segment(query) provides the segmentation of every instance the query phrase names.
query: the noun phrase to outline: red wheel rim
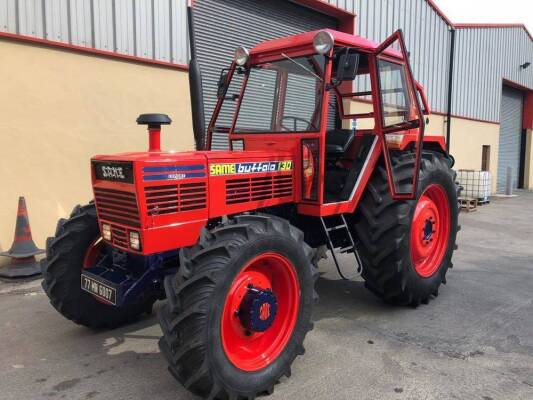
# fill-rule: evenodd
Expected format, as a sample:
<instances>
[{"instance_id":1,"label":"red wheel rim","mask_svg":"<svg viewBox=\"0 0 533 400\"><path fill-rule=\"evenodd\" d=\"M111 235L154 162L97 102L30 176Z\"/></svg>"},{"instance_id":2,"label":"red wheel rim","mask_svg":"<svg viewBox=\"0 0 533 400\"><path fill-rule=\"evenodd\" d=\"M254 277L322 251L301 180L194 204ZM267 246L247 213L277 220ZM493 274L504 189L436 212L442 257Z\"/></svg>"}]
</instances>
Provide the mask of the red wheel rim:
<instances>
[{"instance_id":1,"label":"red wheel rim","mask_svg":"<svg viewBox=\"0 0 533 400\"><path fill-rule=\"evenodd\" d=\"M412 222L410 240L411 256L416 272L421 276L425 278L432 276L438 269L446 253L448 245L450 233L450 208L448 198L444 189L441 185L433 184L426 188L418 200Z\"/></svg>"},{"instance_id":2,"label":"red wheel rim","mask_svg":"<svg viewBox=\"0 0 533 400\"><path fill-rule=\"evenodd\" d=\"M222 317L221 330L222 344L226 355L231 362L238 368L245 371L256 371L264 368L274 362L284 349L292 335L297 321L300 301L300 289L297 273L291 262L281 255L274 253L265 253L254 258L241 270L232 283L225 301ZM277 313L271 326L265 332L249 332L242 324L238 316L239 307L250 286L263 289L271 289L277 300ZM261 317L263 320L263 313L268 312L261 306Z\"/></svg>"},{"instance_id":3,"label":"red wheel rim","mask_svg":"<svg viewBox=\"0 0 533 400\"><path fill-rule=\"evenodd\" d=\"M93 241L87 250L83 260L82 268L87 269L95 265L97 261L99 256L100 256L103 243L102 238L99 237Z\"/></svg>"},{"instance_id":4,"label":"red wheel rim","mask_svg":"<svg viewBox=\"0 0 533 400\"><path fill-rule=\"evenodd\" d=\"M93 266L95 266L101 254L102 248L104 243L101 236L93 241L87 250L83 260L82 269L87 269ZM92 295L93 298L100 303L108 305L112 304L96 296Z\"/></svg>"}]
</instances>

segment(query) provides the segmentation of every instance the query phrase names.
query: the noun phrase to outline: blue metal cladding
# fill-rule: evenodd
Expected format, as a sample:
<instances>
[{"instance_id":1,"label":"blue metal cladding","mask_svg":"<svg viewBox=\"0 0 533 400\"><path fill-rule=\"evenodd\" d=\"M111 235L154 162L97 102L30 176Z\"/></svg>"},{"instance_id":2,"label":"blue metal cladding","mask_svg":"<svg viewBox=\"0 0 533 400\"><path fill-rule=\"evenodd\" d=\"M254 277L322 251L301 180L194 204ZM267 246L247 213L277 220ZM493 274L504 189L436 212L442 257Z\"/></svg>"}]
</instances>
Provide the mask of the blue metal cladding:
<instances>
[{"instance_id":1,"label":"blue metal cladding","mask_svg":"<svg viewBox=\"0 0 533 400\"><path fill-rule=\"evenodd\" d=\"M187 0L0 0L0 32L17 34L84 47L170 63L183 65L188 63L188 53L186 15Z\"/></svg>"}]
</instances>

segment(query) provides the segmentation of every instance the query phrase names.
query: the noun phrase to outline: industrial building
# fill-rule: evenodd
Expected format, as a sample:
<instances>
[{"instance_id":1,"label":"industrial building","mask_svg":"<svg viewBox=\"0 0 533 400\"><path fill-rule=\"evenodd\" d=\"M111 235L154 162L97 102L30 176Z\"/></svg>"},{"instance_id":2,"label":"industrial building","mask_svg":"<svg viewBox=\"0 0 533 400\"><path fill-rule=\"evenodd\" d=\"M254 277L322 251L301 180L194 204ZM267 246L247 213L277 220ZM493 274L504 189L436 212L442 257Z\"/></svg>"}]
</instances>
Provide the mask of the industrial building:
<instances>
[{"instance_id":1,"label":"industrial building","mask_svg":"<svg viewBox=\"0 0 533 400\"><path fill-rule=\"evenodd\" d=\"M18 195L26 195L35 239L42 247L45 237L52 233L57 218L66 216L75 204L87 202L91 197L89 158L94 154L146 149L145 130L134 123L137 115L144 112L169 113L174 123L163 131L163 145L165 149L188 150L194 147L188 80L187 0L4 0L0 3L0 74L2 78L0 102L3 117L0 121L0 170L4 188L0 193L0 250L5 250L11 243ZM251 47L263 40L326 27L360 35L379 43L400 27L404 32L415 78L425 87L432 111L427 133L445 135L458 169L488 170L493 174L493 192L504 190L507 167L511 167L513 187L533 189L533 47L533 38L524 25L455 24L430 0L289 0L195 0L196 35L207 119L214 108L219 71L230 64L236 45ZM225 148L227 144L224 137L215 137L216 148Z\"/></svg>"}]
</instances>

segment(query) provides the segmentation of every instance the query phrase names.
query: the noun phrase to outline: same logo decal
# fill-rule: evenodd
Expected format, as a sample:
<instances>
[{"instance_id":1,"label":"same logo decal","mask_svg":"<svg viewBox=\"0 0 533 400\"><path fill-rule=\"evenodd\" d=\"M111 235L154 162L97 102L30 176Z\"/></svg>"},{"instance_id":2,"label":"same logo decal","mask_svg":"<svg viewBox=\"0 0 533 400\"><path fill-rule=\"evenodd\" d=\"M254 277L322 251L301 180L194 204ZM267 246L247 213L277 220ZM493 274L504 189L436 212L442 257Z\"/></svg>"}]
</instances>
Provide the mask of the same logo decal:
<instances>
[{"instance_id":1,"label":"same logo decal","mask_svg":"<svg viewBox=\"0 0 533 400\"><path fill-rule=\"evenodd\" d=\"M210 164L210 175L213 176L258 173L264 173L281 172L292 171L293 167L293 163L291 159L284 161L273 161L257 162L235 163L230 163Z\"/></svg>"},{"instance_id":2,"label":"same logo decal","mask_svg":"<svg viewBox=\"0 0 533 400\"><path fill-rule=\"evenodd\" d=\"M103 178L107 179L111 179L124 180L125 178L123 167L107 166L102 166L101 169Z\"/></svg>"}]
</instances>

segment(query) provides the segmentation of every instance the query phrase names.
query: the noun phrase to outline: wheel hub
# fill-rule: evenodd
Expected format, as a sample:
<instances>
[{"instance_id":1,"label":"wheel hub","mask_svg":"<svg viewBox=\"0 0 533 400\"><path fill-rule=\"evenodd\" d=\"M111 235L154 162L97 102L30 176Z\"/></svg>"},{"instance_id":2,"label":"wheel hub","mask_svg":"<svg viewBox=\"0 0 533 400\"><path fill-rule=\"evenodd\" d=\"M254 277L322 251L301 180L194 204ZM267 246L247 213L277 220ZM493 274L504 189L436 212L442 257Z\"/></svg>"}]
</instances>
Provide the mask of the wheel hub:
<instances>
[{"instance_id":1,"label":"wheel hub","mask_svg":"<svg viewBox=\"0 0 533 400\"><path fill-rule=\"evenodd\" d=\"M239 318L241 323L245 329L251 332L264 332L271 327L275 319L277 311L277 300L271 289L261 289L250 285L240 305L238 312Z\"/></svg>"},{"instance_id":2,"label":"wheel hub","mask_svg":"<svg viewBox=\"0 0 533 400\"><path fill-rule=\"evenodd\" d=\"M434 219L431 217L427 219L426 218L425 224L423 230L424 241L428 242L432 240L432 237L435 232L433 228L433 226L435 223Z\"/></svg>"}]
</instances>

